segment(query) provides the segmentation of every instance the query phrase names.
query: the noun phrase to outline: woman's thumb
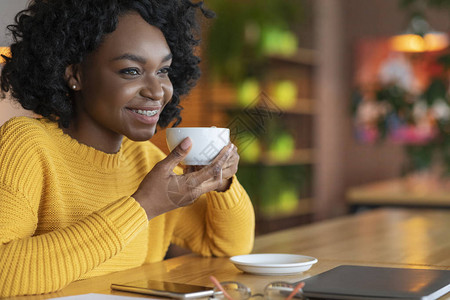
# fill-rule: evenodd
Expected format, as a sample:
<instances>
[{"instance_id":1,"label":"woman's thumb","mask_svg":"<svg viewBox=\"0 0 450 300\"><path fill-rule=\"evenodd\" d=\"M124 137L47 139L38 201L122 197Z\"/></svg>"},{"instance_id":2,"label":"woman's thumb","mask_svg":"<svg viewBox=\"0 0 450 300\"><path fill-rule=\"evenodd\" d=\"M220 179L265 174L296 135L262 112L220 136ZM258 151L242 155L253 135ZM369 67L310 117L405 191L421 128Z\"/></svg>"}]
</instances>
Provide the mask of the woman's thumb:
<instances>
[{"instance_id":1,"label":"woman's thumb","mask_svg":"<svg viewBox=\"0 0 450 300\"><path fill-rule=\"evenodd\" d=\"M168 165L171 171L172 170L180 163L189 152L192 146L192 142L190 138L186 137L181 143L174 148L164 160Z\"/></svg>"}]
</instances>

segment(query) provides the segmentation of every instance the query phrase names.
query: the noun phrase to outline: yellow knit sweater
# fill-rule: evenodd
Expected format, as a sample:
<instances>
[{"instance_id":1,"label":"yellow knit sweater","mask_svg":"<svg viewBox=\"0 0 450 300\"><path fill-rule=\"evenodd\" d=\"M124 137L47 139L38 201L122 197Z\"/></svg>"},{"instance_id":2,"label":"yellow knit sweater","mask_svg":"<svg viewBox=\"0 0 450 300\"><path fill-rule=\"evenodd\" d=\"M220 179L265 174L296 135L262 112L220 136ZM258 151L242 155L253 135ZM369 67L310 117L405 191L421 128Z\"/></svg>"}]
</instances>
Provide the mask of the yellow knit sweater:
<instances>
[{"instance_id":1,"label":"yellow knit sweater","mask_svg":"<svg viewBox=\"0 0 450 300\"><path fill-rule=\"evenodd\" d=\"M135 267L147 262L162 261L171 242L206 256L228 256L247 253L252 249L254 233L254 213L249 197L235 178L229 190L223 193L211 192L202 196L192 205L172 211L148 221L144 209L131 197L143 178L165 155L150 142L134 142L125 138L118 154L108 154L79 143L61 131L55 122L44 119L34 119L21 117L10 120L0 128L0 296L8 296L45 293L59 290L72 281Z\"/></svg>"}]
</instances>

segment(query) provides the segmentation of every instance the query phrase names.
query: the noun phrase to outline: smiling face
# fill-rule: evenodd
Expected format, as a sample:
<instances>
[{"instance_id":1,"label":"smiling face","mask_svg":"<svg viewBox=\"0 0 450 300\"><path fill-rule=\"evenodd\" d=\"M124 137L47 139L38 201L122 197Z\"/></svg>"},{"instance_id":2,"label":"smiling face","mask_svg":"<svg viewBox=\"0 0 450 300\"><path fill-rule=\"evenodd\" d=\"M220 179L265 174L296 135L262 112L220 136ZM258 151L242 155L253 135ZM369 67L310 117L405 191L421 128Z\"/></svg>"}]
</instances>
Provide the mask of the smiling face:
<instances>
[{"instance_id":1,"label":"smiling face","mask_svg":"<svg viewBox=\"0 0 450 300\"><path fill-rule=\"evenodd\" d=\"M162 110L172 97L173 88L168 75L171 62L171 51L161 31L156 27L149 24L136 13L130 13L120 17L116 30L105 37L99 48L87 56L80 65L70 66L67 70L66 75L68 84L75 90L75 107L76 115L66 132L80 142L106 152L115 152L119 150L123 134L134 141L141 141L148 140L154 135L159 117Z\"/></svg>"}]
</instances>

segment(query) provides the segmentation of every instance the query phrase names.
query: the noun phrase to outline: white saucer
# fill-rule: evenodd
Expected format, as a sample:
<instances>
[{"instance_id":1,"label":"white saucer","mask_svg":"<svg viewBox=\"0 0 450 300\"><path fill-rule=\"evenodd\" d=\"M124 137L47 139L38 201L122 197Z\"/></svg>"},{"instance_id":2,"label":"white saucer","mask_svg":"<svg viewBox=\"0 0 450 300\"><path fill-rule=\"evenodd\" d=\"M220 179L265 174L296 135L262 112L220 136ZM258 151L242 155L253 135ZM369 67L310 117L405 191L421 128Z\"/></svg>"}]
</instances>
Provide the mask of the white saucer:
<instances>
[{"instance_id":1,"label":"white saucer","mask_svg":"<svg viewBox=\"0 0 450 300\"><path fill-rule=\"evenodd\" d=\"M300 273L310 269L313 264L317 263L317 259L313 257L300 255L288 254L252 254L248 255L232 256L230 260L237 268L245 272L260 275L291 275Z\"/></svg>"}]
</instances>

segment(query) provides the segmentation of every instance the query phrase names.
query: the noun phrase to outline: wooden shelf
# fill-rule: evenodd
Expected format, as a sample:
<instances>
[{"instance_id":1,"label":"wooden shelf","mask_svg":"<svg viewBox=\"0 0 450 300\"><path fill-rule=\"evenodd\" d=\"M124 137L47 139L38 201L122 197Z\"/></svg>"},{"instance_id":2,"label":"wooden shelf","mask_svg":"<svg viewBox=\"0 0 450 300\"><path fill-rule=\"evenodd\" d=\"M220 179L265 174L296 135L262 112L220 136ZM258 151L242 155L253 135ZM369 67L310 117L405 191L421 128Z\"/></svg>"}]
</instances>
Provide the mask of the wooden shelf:
<instances>
[{"instance_id":1,"label":"wooden shelf","mask_svg":"<svg viewBox=\"0 0 450 300\"><path fill-rule=\"evenodd\" d=\"M236 129L236 135L245 132L250 136L260 140L261 153L256 161L246 161L241 159L240 163L243 168L241 175L248 180L240 182L248 184L249 190L253 192L252 198L255 202L257 233L264 233L310 223L313 215L312 171L315 163L315 153L313 135L313 130L315 114L315 103L312 89L313 73L317 58L316 51L309 49L299 49L294 55L268 55L265 64L267 71L259 80L259 94L247 105L242 105L238 102L239 96L239 90L228 82L211 82L206 97L211 98L211 114L214 124L218 124ZM266 184L270 184L270 175L262 176L268 172L279 172L275 175L286 179L286 188L291 188L299 193L292 197L300 198L292 211L266 211L270 208L266 207L264 214L258 206L268 197L261 188ZM295 150L289 158L284 160L274 159L268 151L277 131L285 132L291 136L294 143ZM287 80L297 87L297 98L293 106L288 108L281 107L278 103L283 103L276 98L277 84ZM294 172L296 177L289 176L284 172ZM303 191L298 191L300 184ZM239 146L239 138L236 141Z\"/></svg>"},{"instance_id":2,"label":"wooden shelf","mask_svg":"<svg viewBox=\"0 0 450 300\"><path fill-rule=\"evenodd\" d=\"M302 98L297 100L296 105L291 108L287 109L282 109L284 113L295 114L315 114L314 105L314 104L313 100L309 99Z\"/></svg>"},{"instance_id":3,"label":"wooden shelf","mask_svg":"<svg viewBox=\"0 0 450 300\"><path fill-rule=\"evenodd\" d=\"M296 149L293 154L292 157L287 160L277 160L270 157L269 153L265 152L261 155L260 159L254 162L241 161L242 164L252 165L256 164L260 164L266 166L276 166L293 165L310 164L314 163L313 156L314 158L314 149Z\"/></svg>"},{"instance_id":4,"label":"wooden shelf","mask_svg":"<svg viewBox=\"0 0 450 300\"><path fill-rule=\"evenodd\" d=\"M263 108L273 112L284 114L288 114L311 115L315 114L313 100L304 98L299 98L294 106L290 108L272 107L263 107ZM221 103L213 103L213 109L215 110L238 111L249 110L258 108L258 106L250 107L241 106L238 104L234 104L229 101L225 101ZM276 102L273 104L277 105Z\"/></svg>"},{"instance_id":5,"label":"wooden shelf","mask_svg":"<svg viewBox=\"0 0 450 300\"><path fill-rule=\"evenodd\" d=\"M269 60L283 61L284 62L294 64L315 66L317 63L317 51L312 49L307 49L301 48L297 50L297 52L292 55L282 55L278 54L274 55L268 55Z\"/></svg>"}]
</instances>

